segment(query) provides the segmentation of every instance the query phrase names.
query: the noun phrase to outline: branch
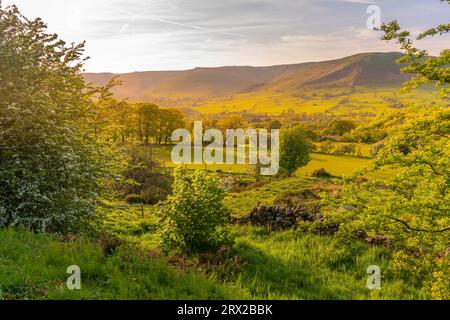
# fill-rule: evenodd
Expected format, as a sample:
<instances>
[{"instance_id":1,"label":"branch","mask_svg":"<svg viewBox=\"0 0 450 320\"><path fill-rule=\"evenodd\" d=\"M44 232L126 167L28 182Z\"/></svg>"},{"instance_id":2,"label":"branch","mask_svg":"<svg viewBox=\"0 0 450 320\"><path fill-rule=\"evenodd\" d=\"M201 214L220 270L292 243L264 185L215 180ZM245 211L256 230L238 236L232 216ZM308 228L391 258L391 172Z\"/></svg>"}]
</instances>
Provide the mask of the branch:
<instances>
[{"instance_id":1,"label":"branch","mask_svg":"<svg viewBox=\"0 0 450 320\"><path fill-rule=\"evenodd\" d=\"M442 133L437 131L433 131L432 133L436 135L440 136L444 138L450 139L450 136L448 136Z\"/></svg>"},{"instance_id":2,"label":"branch","mask_svg":"<svg viewBox=\"0 0 450 320\"><path fill-rule=\"evenodd\" d=\"M432 230L416 228L410 226L409 224L402 220L393 217L389 217L392 219L397 222L402 224L408 228L410 230L420 232L436 233L440 233L448 231L450 231L450 227L445 228L440 230Z\"/></svg>"}]
</instances>

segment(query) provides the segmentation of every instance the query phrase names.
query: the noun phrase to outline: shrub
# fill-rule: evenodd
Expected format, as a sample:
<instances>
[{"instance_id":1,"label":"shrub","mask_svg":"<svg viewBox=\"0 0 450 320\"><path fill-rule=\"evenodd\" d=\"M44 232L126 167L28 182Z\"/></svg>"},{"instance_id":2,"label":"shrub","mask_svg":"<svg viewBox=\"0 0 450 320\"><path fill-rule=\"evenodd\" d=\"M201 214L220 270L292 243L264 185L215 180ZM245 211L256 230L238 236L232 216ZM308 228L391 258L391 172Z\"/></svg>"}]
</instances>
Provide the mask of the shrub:
<instances>
[{"instance_id":1,"label":"shrub","mask_svg":"<svg viewBox=\"0 0 450 320\"><path fill-rule=\"evenodd\" d=\"M356 149L357 149L355 144L347 144L343 145L336 150L335 153L341 155L353 155L356 153Z\"/></svg>"},{"instance_id":2,"label":"shrub","mask_svg":"<svg viewBox=\"0 0 450 320\"><path fill-rule=\"evenodd\" d=\"M178 249L186 253L195 253L218 249L222 245L227 243L230 239L229 231L227 227L229 223L229 218L227 210L224 206L223 201L225 193L221 187L219 177L215 174L202 171L191 172L183 168L177 168L174 172L173 194L168 197L166 201L161 204L160 209L160 225L162 233L162 241L165 249Z\"/></svg>"},{"instance_id":3,"label":"shrub","mask_svg":"<svg viewBox=\"0 0 450 320\"><path fill-rule=\"evenodd\" d=\"M45 24L41 19L30 20L22 16L16 6L2 8L0 3L0 54L1 58L0 71L0 227L9 227L24 226L31 230L65 234L86 231L95 218L95 207L102 188L102 183L108 175L110 166L105 165L110 154L89 132L89 115L96 90L87 87L82 76L84 44L68 46L55 35L47 34Z\"/></svg>"},{"instance_id":4,"label":"shrub","mask_svg":"<svg viewBox=\"0 0 450 320\"><path fill-rule=\"evenodd\" d=\"M335 135L342 136L347 133L349 133L358 126L351 120L344 119L340 119L338 120L334 120L330 125L328 129L329 134Z\"/></svg>"},{"instance_id":5,"label":"shrub","mask_svg":"<svg viewBox=\"0 0 450 320\"><path fill-rule=\"evenodd\" d=\"M328 172L323 168L316 170L312 173L313 178L314 177L323 178L332 178L333 176L332 174Z\"/></svg>"},{"instance_id":6,"label":"shrub","mask_svg":"<svg viewBox=\"0 0 450 320\"><path fill-rule=\"evenodd\" d=\"M330 153L332 152L334 148L334 144L330 141L324 141L320 146L320 151L324 153Z\"/></svg>"},{"instance_id":7,"label":"shrub","mask_svg":"<svg viewBox=\"0 0 450 320\"><path fill-rule=\"evenodd\" d=\"M168 170L162 167L159 162L153 159L150 150L141 146L130 144L123 149L128 156L128 166L124 173L127 183L119 185L120 192L124 194L125 198L128 203L144 203L153 205L166 199L170 192L171 184L172 180L168 172Z\"/></svg>"}]
</instances>

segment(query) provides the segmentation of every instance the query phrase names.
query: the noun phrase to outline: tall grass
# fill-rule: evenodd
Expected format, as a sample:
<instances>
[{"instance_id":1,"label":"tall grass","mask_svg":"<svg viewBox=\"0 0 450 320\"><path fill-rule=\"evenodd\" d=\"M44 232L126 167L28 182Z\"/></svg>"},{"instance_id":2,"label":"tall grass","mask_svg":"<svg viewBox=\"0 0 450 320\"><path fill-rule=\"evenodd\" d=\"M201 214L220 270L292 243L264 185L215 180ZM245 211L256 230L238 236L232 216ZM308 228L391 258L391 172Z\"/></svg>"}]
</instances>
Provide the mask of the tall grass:
<instances>
[{"instance_id":1,"label":"tall grass","mask_svg":"<svg viewBox=\"0 0 450 320\"><path fill-rule=\"evenodd\" d=\"M263 229L248 227L240 227L235 230L237 237L235 248L237 254L243 257L246 262L245 270L241 275L239 280L242 286L246 287L252 295L266 299L414 299L423 298L419 290L410 284L393 276L390 267L390 254L387 248L381 247L370 247L361 242L356 242L350 247L341 247L334 242L333 238L313 235L305 235L297 231L289 231L273 233L268 233ZM382 276L381 290L368 290L366 269L371 265L380 265Z\"/></svg>"},{"instance_id":2,"label":"tall grass","mask_svg":"<svg viewBox=\"0 0 450 320\"><path fill-rule=\"evenodd\" d=\"M194 270L180 270L168 264L165 260L156 258L139 250L125 246L120 247L112 255L105 254L101 248L91 242L82 239L66 242L52 236L35 234L26 231L0 230L0 282L1 298L6 299L168 299L243 299L250 297L245 291L232 285L225 286ZM65 282L69 276L66 272L69 265L78 265L81 269L82 290L68 290Z\"/></svg>"},{"instance_id":3,"label":"tall grass","mask_svg":"<svg viewBox=\"0 0 450 320\"><path fill-rule=\"evenodd\" d=\"M0 275L1 297L5 299L215 299L403 299L424 298L417 289L400 279L395 278L390 272L389 253L386 248L373 248L357 242L350 248L340 248L333 243L332 238L302 234L296 231L269 233L263 229L248 227L234 227L236 242L232 250L244 262L240 272L224 281L218 274L193 267L195 258L183 267L170 265L167 259L154 256L151 252L124 245L109 254L105 253L100 246L83 239L67 241L51 236L35 234L26 231L0 230ZM381 289L371 291L366 288L367 270L368 265L380 265L383 277ZM68 290L66 284L68 265L77 265L81 268L82 290Z\"/></svg>"}]
</instances>

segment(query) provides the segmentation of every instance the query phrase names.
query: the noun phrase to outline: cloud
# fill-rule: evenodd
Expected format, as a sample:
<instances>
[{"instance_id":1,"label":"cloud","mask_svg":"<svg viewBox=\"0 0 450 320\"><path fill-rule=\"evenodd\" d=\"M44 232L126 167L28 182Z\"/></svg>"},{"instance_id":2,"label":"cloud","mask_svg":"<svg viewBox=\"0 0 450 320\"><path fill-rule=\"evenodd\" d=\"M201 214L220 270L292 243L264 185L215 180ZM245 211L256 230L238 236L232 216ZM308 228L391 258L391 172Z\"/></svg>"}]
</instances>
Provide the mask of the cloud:
<instances>
[{"instance_id":1,"label":"cloud","mask_svg":"<svg viewBox=\"0 0 450 320\"><path fill-rule=\"evenodd\" d=\"M138 20L144 21L147 20L155 21L179 27L186 28L203 32L220 34L229 36L245 38L245 36L237 33L229 32L212 28L208 28L200 26L195 24L183 23L175 21L159 16L152 15L148 14L148 9L143 12L133 12L122 8L118 8L110 7L110 9L114 10L123 14L128 17L128 22L132 23ZM123 27L130 25L127 23Z\"/></svg>"},{"instance_id":2,"label":"cloud","mask_svg":"<svg viewBox=\"0 0 450 320\"><path fill-rule=\"evenodd\" d=\"M67 42L87 40L87 54L92 57L86 66L88 71L129 72L143 70L186 69L201 66L208 67L226 65L269 65L330 59L365 51L390 51L398 48L380 40L378 33L365 28L368 16L365 5L343 5L347 3L371 4L378 2L381 8L384 22L396 19L408 30L423 30L430 26L448 22L450 6L441 4L437 1L424 4L422 0L371 1L365 0L234 0L221 1L201 0L79 0L66 1L54 0L3 0L3 4L16 3L27 17L42 17L49 25L50 32L56 32ZM433 52L445 46L449 38L436 39L434 43L423 42L424 47L429 45Z\"/></svg>"},{"instance_id":3,"label":"cloud","mask_svg":"<svg viewBox=\"0 0 450 320\"><path fill-rule=\"evenodd\" d=\"M338 0L341 2L355 3L362 4L374 4L377 3L369 0Z\"/></svg>"}]
</instances>

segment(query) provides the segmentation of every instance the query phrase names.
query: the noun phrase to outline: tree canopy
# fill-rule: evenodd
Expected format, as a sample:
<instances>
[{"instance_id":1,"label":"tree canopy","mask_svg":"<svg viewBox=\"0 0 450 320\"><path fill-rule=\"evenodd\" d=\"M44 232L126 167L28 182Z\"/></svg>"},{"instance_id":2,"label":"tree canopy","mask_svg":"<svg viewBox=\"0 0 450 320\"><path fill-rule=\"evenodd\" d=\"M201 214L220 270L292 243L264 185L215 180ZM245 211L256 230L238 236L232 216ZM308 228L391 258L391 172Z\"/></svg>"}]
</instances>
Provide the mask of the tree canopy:
<instances>
[{"instance_id":1,"label":"tree canopy","mask_svg":"<svg viewBox=\"0 0 450 320\"><path fill-rule=\"evenodd\" d=\"M280 167L284 169L290 177L297 169L306 165L310 162L310 158L309 154L311 150L311 146L310 142L306 139L306 135L302 127L296 126L285 128L281 129L280 142Z\"/></svg>"},{"instance_id":2,"label":"tree canopy","mask_svg":"<svg viewBox=\"0 0 450 320\"><path fill-rule=\"evenodd\" d=\"M88 117L94 97L98 92L86 85L81 75L84 59L84 43L68 45L55 34L46 33L47 25L40 19L30 20L24 17L15 6L4 7L0 6L0 198L0 227L22 225L35 230L64 233L78 231L93 218L96 200L101 188L101 180L107 176L108 167L105 163L106 155L105 149L87 131Z\"/></svg>"}]
</instances>

